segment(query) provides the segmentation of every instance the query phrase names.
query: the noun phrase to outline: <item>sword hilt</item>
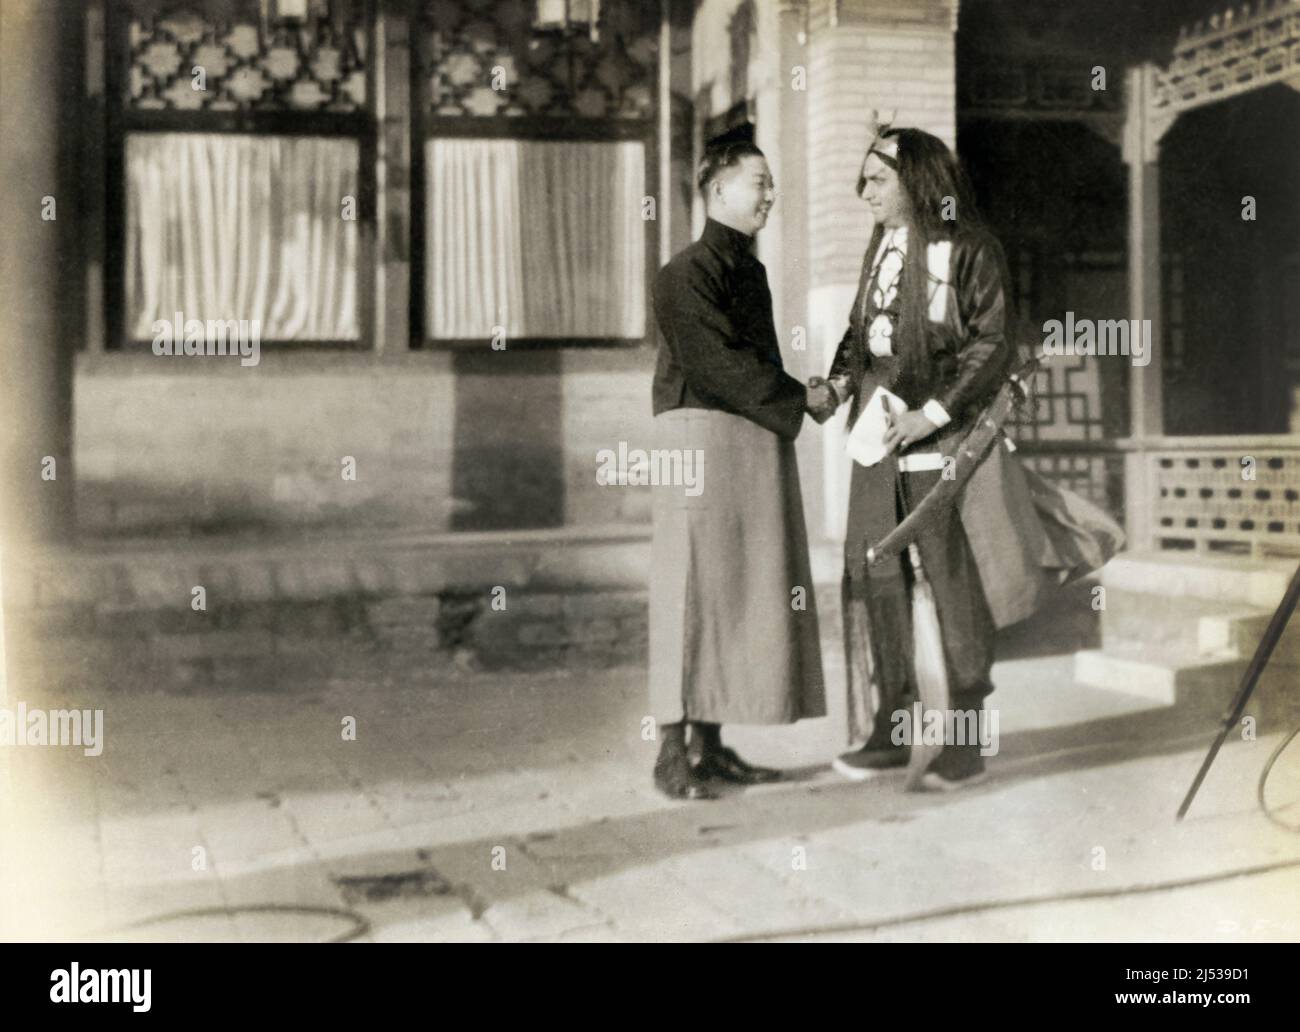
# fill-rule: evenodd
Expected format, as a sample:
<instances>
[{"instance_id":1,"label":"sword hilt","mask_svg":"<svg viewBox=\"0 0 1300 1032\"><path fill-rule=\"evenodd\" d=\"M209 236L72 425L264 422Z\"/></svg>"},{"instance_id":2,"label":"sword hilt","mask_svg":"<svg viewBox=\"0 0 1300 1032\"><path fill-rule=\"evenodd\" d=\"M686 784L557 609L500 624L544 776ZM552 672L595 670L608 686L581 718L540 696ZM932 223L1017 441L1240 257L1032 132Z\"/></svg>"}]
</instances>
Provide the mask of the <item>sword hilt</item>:
<instances>
[{"instance_id":1,"label":"sword hilt","mask_svg":"<svg viewBox=\"0 0 1300 1032\"><path fill-rule=\"evenodd\" d=\"M1009 381L1021 402L1028 400L1032 379L1040 369L1041 360L1035 357L1027 361L1023 366L1008 377Z\"/></svg>"}]
</instances>

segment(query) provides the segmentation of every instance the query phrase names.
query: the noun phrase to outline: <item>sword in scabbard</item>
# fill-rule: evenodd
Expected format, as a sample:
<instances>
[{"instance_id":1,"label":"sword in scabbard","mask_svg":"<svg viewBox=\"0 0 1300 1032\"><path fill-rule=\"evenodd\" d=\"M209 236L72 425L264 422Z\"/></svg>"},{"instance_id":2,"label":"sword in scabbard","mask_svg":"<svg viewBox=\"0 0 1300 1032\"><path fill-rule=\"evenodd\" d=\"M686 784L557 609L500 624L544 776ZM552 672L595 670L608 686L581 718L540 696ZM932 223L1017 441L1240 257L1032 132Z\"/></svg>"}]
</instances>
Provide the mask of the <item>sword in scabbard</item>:
<instances>
[{"instance_id":1,"label":"sword in scabbard","mask_svg":"<svg viewBox=\"0 0 1300 1032\"><path fill-rule=\"evenodd\" d=\"M866 551L868 565L873 565L906 549L938 515L952 504L974 471L987 455L998 439L1003 427L1015 409L1026 400L1033 377L1040 365L1039 358L1032 358L1008 377L992 400L980 414L972 429L958 446L954 459L952 476L942 478L893 530Z\"/></svg>"}]
</instances>

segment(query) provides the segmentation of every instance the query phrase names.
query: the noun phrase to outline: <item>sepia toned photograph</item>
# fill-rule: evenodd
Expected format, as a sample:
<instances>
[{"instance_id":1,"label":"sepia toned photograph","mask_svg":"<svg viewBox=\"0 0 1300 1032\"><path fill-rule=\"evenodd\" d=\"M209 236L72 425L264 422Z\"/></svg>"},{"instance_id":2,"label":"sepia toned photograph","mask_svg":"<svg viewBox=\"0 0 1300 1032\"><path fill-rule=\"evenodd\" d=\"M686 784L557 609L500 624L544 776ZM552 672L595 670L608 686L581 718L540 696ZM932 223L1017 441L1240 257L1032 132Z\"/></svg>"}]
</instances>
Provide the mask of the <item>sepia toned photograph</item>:
<instances>
[{"instance_id":1,"label":"sepia toned photograph","mask_svg":"<svg viewBox=\"0 0 1300 1032\"><path fill-rule=\"evenodd\" d=\"M1300 258L1300 0L0 0L0 941L106 947L182 943L896 942L1202 944L1161 966L1118 951L1107 1002L1237 1008L1252 1002L1242 945L1300 941ZM150 964L64 950L38 997L150 1011Z\"/></svg>"}]
</instances>

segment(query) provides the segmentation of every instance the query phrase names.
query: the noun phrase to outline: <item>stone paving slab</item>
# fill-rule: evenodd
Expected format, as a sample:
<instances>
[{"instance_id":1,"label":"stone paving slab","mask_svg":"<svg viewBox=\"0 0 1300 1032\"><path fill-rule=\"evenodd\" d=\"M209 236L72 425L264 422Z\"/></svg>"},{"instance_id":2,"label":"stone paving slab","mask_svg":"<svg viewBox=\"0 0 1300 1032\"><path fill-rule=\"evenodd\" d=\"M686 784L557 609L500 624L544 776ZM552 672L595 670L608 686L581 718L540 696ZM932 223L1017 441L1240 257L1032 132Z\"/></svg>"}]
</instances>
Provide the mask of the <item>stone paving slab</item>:
<instances>
[{"instance_id":1,"label":"stone paving slab","mask_svg":"<svg viewBox=\"0 0 1300 1032\"><path fill-rule=\"evenodd\" d=\"M41 906L5 912L46 933L171 938L215 936L241 941L326 938L347 925L343 918L243 911L227 920L184 918L146 929L125 929L131 921L204 906L251 907L269 903L348 908L371 922L363 941L687 940L770 935L813 926L844 938L1048 940L1074 938L1237 940L1294 938L1300 916L1300 867L1140 896L986 909L892 925L888 923L937 910L1209 876L1228 869L1300 862L1300 838L1267 824L1254 808L1254 779L1279 734L1226 745L1188 821L1175 825L1171 816L1215 729L1113 693L1088 693L1068 682L1069 655L1000 662L996 674L1003 735L987 784L951 796L904 794L899 775L866 784L846 784L825 766L844 745L843 712L788 728L727 728L726 738L754 760L789 767L800 780L736 793L710 804L669 803L649 788L655 744L640 740L645 671L631 668L598 674L488 675L435 685L330 684L287 702L249 689L229 695L143 696L114 701L105 753L96 759L58 750L15 752L10 757L30 862L13 883ZM1300 796L1300 757L1278 766L1278 800ZM358 714L357 741L339 739L338 713ZM195 845L206 849L206 870L190 869ZM373 899L344 887L375 883Z\"/></svg>"},{"instance_id":2,"label":"stone paving slab","mask_svg":"<svg viewBox=\"0 0 1300 1032\"><path fill-rule=\"evenodd\" d=\"M899 927L848 929L782 941L950 942L955 941L1054 942L1084 940L1143 943L1156 942L1294 942L1300 939L1300 918L1292 907L1279 909L1277 900L1295 899L1297 879L1286 871L1202 889L1186 889L1145 896L1129 896L1121 899L1057 903L1050 906L1026 906L910 923Z\"/></svg>"}]
</instances>

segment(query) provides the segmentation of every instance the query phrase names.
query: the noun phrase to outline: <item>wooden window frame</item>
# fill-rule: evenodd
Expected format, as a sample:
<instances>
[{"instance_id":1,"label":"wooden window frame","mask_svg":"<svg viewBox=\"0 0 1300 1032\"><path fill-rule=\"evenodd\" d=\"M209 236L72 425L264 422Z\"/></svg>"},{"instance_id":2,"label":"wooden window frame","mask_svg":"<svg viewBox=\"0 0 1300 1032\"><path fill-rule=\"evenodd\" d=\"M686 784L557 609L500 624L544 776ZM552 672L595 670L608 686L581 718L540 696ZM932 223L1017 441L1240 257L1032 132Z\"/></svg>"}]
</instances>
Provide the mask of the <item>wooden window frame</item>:
<instances>
[{"instance_id":1,"label":"wooden window frame","mask_svg":"<svg viewBox=\"0 0 1300 1032\"><path fill-rule=\"evenodd\" d=\"M426 332L425 280L427 257L425 233L427 205L425 146L430 139L478 138L559 142L642 142L644 149L646 195L660 202L657 119L600 119L558 116L434 116L425 111L425 71L420 62L418 20L412 19L410 37L410 137L411 141L409 326L411 350L442 351L483 350L490 338L430 338ZM660 220L645 220L645 327L642 337L510 337L510 349L634 348L654 345L655 337L651 290L658 267Z\"/></svg>"},{"instance_id":2,"label":"wooden window frame","mask_svg":"<svg viewBox=\"0 0 1300 1032\"><path fill-rule=\"evenodd\" d=\"M299 136L352 140L358 143L357 196L358 249L357 258L358 336L354 339L306 340L263 339L259 347L272 350L351 351L374 350L374 316L376 303L378 126L375 111L378 65L375 0L366 0L364 14L367 35L366 98L364 109L345 112L278 109L221 111L131 108L127 96L130 71L129 30L134 13L129 3L111 0L105 4L105 251L103 296L106 351L128 352L151 350L152 342L129 338L126 321L126 253L127 207L126 152L128 135L142 133L206 133L272 137Z\"/></svg>"}]
</instances>

